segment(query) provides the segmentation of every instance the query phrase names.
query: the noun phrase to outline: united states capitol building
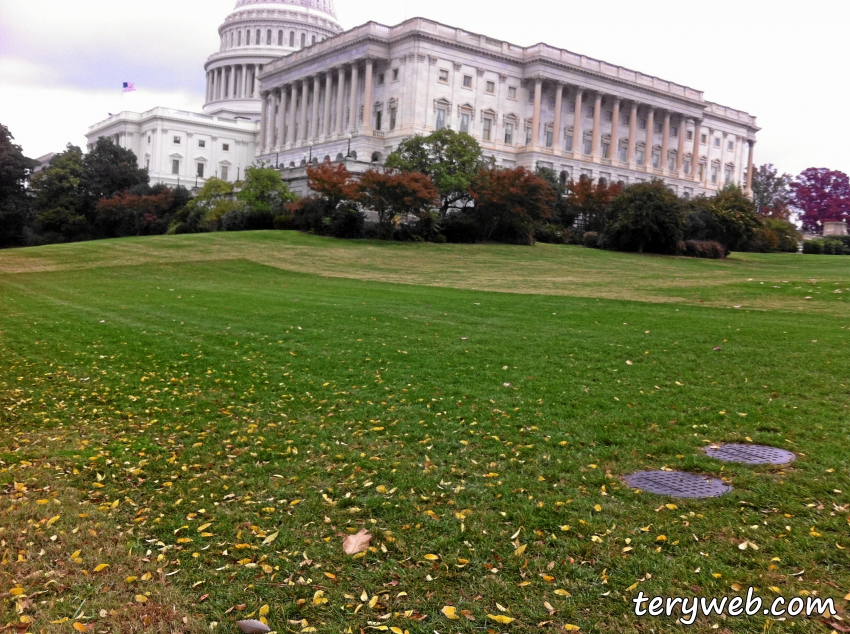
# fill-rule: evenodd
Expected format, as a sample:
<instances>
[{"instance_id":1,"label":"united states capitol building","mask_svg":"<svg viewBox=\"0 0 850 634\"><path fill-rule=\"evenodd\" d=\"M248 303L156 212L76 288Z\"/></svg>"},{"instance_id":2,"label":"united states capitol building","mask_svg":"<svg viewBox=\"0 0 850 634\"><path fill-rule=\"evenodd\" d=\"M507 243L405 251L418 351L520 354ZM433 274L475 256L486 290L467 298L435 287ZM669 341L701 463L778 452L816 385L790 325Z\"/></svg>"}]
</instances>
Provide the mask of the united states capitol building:
<instances>
[{"instance_id":1,"label":"united states capitol building","mask_svg":"<svg viewBox=\"0 0 850 634\"><path fill-rule=\"evenodd\" d=\"M354 173L380 163L405 138L446 127L472 135L498 166L550 167L565 180L583 177L627 184L660 178L681 197L710 193L732 182L750 191L757 118L745 112L705 100L701 91L545 44L524 47L425 19L414 18L392 27L373 22L345 31L337 21L333 0L240 0L219 29L221 48L206 60L206 100L201 114L158 107L145 113L123 112L92 126L86 134L90 148L99 137L108 136L137 155L140 165L149 168L152 183L199 185L209 176L237 181L247 167L262 162L275 166L296 191L305 191L305 166L321 161L344 161Z\"/></svg>"}]
</instances>

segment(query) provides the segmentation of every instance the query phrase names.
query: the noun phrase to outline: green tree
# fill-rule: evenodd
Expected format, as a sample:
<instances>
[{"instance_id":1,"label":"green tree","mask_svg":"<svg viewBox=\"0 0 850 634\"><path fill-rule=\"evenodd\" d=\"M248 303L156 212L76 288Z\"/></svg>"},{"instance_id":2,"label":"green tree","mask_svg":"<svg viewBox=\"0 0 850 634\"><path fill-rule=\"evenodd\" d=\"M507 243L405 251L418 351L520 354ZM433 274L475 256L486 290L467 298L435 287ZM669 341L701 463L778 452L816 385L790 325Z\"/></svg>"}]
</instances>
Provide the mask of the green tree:
<instances>
[{"instance_id":1,"label":"green tree","mask_svg":"<svg viewBox=\"0 0 850 634\"><path fill-rule=\"evenodd\" d=\"M233 200L233 193L234 187L232 183L216 178L209 178L199 192L177 215L177 223L171 228L176 233L188 233L202 231L216 231L221 229L221 221L224 215L241 207L241 203Z\"/></svg>"},{"instance_id":2,"label":"green tree","mask_svg":"<svg viewBox=\"0 0 850 634\"><path fill-rule=\"evenodd\" d=\"M120 192L128 191L141 184L147 184L149 179L147 170L138 167L137 158L131 150L123 148L117 145L109 138L102 137L97 140L94 148L83 159L83 165L85 172L83 187L92 204L103 198L109 198Z\"/></svg>"},{"instance_id":3,"label":"green tree","mask_svg":"<svg viewBox=\"0 0 850 634\"><path fill-rule=\"evenodd\" d=\"M696 198L687 205L687 212L685 234L687 239L715 241L723 245L727 252L744 249L758 236L762 223L754 204L743 192L739 186L729 185L710 198L702 197Z\"/></svg>"},{"instance_id":4,"label":"green tree","mask_svg":"<svg viewBox=\"0 0 850 634\"><path fill-rule=\"evenodd\" d=\"M480 145L470 135L445 128L425 136L418 135L405 140L387 158L386 167L406 172L418 172L428 175L437 189L440 197L439 212L441 217L445 217L450 210L464 208L471 200L469 189L471 184L482 164L482 154Z\"/></svg>"},{"instance_id":5,"label":"green tree","mask_svg":"<svg viewBox=\"0 0 850 634\"><path fill-rule=\"evenodd\" d=\"M236 195L237 199L245 204L254 212L275 216L283 213L286 204L292 202L297 198L289 189L288 185L282 180L279 172L273 168L267 167L254 167L246 168L245 178L241 183L241 189Z\"/></svg>"},{"instance_id":6,"label":"green tree","mask_svg":"<svg viewBox=\"0 0 850 634\"><path fill-rule=\"evenodd\" d=\"M679 198L659 179L648 183L638 183L625 188L611 203L608 210L604 236L605 246L619 250L668 254L675 254L683 234L684 215Z\"/></svg>"},{"instance_id":7,"label":"green tree","mask_svg":"<svg viewBox=\"0 0 850 634\"><path fill-rule=\"evenodd\" d=\"M92 208L84 188L85 172L83 161L83 154L80 148L69 144L65 152L58 154L52 158L48 167L32 177L31 188L35 196L36 224L41 231L66 239L79 239L89 234L91 230L88 216Z\"/></svg>"},{"instance_id":8,"label":"green tree","mask_svg":"<svg viewBox=\"0 0 850 634\"><path fill-rule=\"evenodd\" d=\"M753 201L756 211L763 216L789 220L791 215L790 204L792 194L791 185L793 178L787 174L779 174L777 169L771 164L765 164L754 170L752 181Z\"/></svg>"},{"instance_id":9,"label":"green tree","mask_svg":"<svg viewBox=\"0 0 850 634\"><path fill-rule=\"evenodd\" d=\"M31 223L31 206L25 187L37 162L24 156L20 146L12 142L14 138L6 126L0 124L0 247L22 244L24 229Z\"/></svg>"}]
</instances>

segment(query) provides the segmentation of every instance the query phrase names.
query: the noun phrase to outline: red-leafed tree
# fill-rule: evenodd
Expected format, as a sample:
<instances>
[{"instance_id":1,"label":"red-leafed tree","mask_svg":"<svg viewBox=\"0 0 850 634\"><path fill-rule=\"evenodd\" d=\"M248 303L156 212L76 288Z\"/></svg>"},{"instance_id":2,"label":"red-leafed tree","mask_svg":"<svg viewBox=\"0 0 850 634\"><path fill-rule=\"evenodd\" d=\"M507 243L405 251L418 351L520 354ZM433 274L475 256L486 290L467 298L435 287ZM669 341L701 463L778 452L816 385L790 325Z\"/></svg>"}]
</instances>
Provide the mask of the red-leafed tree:
<instances>
[{"instance_id":1,"label":"red-leafed tree","mask_svg":"<svg viewBox=\"0 0 850 634\"><path fill-rule=\"evenodd\" d=\"M359 201L364 208L373 210L378 216L382 231L389 232L398 219L407 214L413 214L420 218L427 212L438 204L439 194L430 177L425 174L416 172L382 171L370 169L359 176Z\"/></svg>"},{"instance_id":2,"label":"red-leafed tree","mask_svg":"<svg viewBox=\"0 0 850 634\"><path fill-rule=\"evenodd\" d=\"M333 212L341 202L357 200L358 192L357 183L343 163L334 165L330 163L322 163L317 166L307 168L308 182L308 187L326 202L327 212Z\"/></svg>"},{"instance_id":3,"label":"red-leafed tree","mask_svg":"<svg viewBox=\"0 0 850 634\"><path fill-rule=\"evenodd\" d=\"M106 237L115 237L141 235L154 235L164 233L167 227L165 216L171 209L174 198L173 193L168 188L158 193L144 196L134 195L127 192L120 193L111 198L101 198L96 205L95 224L102 235Z\"/></svg>"},{"instance_id":4,"label":"red-leafed tree","mask_svg":"<svg viewBox=\"0 0 850 634\"><path fill-rule=\"evenodd\" d=\"M552 216L555 193L551 186L543 179L523 167L509 169L483 169L476 175L470 190L475 203L474 215L484 240L497 239L524 244L531 244L533 240L533 232L535 224Z\"/></svg>"},{"instance_id":5,"label":"red-leafed tree","mask_svg":"<svg viewBox=\"0 0 850 634\"><path fill-rule=\"evenodd\" d=\"M805 229L815 231L824 221L838 221L850 219L850 180L844 172L830 170L823 168L809 168L801 173L791 185L792 193L792 203L801 213L800 218Z\"/></svg>"}]
</instances>

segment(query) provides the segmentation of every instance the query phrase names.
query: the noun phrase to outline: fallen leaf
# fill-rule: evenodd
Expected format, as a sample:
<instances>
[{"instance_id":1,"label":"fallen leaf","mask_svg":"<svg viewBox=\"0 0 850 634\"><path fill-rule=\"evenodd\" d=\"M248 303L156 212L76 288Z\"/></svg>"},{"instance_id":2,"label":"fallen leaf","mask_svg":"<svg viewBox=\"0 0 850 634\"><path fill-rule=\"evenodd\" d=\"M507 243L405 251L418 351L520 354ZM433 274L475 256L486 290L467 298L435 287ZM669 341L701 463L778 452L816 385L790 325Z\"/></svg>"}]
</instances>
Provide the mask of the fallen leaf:
<instances>
[{"instance_id":1,"label":"fallen leaf","mask_svg":"<svg viewBox=\"0 0 850 634\"><path fill-rule=\"evenodd\" d=\"M524 544L516 548L514 552L514 556L519 557L523 555L527 547L527 544Z\"/></svg>"},{"instance_id":2,"label":"fallen leaf","mask_svg":"<svg viewBox=\"0 0 850 634\"><path fill-rule=\"evenodd\" d=\"M567 631L572 631L570 632L578 631L581 629L580 627L572 624L565 624L564 628L566 632Z\"/></svg>"},{"instance_id":3,"label":"fallen leaf","mask_svg":"<svg viewBox=\"0 0 850 634\"><path fill-rule=\"evenodd\" d=\"M279 533L279 531L275 531L275 532L269 535L264 539L262 543L265 545L267 545L271 543L278 537Z\"/></svg>"},{"instance_id":4,"label":"fallen leaf","mask_svg":"<svg viewBox=\"0 0 850 634\"><path fill-rule=\"evenodd\" d=\"M367 529L362 529L356 534L346 536L343 541L343 550L346 554L353 555L365 551L369 546L372 536Z\"/></svg>"},{"instance_id":5,"label":"fallen leaf","mask_svg":"<svg viewBox=\"0 0 850 634\"><path fill-rule=\"evenodd\" d=\"M102 571L109 567L109 564L105 564L104 563L97 565L93 570L93 572L97 573Z\"/></svg>"},{"instance_id":6,"label":"fallen leaf","mask_svg":"<svg viewBox=\"0 0 850 634\"><path fill-rule=\"evenodd\" d=\"M272 630L265 624L256 620L244 620L235 622L237 626L244 634L264 634L269 632Z\"/></svg>"},{"instance_id":7,"label":"fallen leaf","mask_svg":"<svg viewBox=\"0 0 850 634\"><path fill-rule=\"evenodd\" d=\"M487 618L503 624L509 624L516 619L503 615L497 615L487 614Z\"/></svg>"},{"instance_id":8,"label":"fallen leaf","mask_svg":"<svg viewBox=\"0 0 850 634\"><path fill-rule=\"evenodd\" d=\"M79 622L74 622L73 627L73 628L79 632L83 632L83 633L87 632L86 627L83 623Z\"/></svg>"},{"instance_id":9,"label":"fallen leaf","mask_svg":"<svg viewBox=\"0 0 850 634\"><path fill-rule=\"evenodd\" d=\"M440 611L449 619L454 620L459 619L456 612L456 608L452 606L444 606Z\"/></svg>"},{"instance_id":10,"label":"fallen leaf","mask_svg":"<svg viewBox=\"0 0 850 634\"><path fill-rule=\"evenodd\" d=\"M554 594L566 597L571 597L572 595L567 590L561 589L555 589Z\"/></svg>"}]
</instances>

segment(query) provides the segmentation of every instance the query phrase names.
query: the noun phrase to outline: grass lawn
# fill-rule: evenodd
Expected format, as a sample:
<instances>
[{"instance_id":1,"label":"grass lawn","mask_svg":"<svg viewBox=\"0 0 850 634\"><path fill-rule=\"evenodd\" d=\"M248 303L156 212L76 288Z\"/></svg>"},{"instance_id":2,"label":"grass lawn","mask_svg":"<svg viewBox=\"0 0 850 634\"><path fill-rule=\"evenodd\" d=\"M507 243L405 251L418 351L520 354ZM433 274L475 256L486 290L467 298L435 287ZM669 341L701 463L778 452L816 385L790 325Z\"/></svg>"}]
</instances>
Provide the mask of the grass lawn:
<instances>
[{"instance_id":1,"label":"grass lawn","mask_svg":"<svg viewBox=\"0 0 850 634\"><path fill-rule=\"evenodd\" d=\"M850 632L850 565L850 259L831 256L737 254L723 262L610 253L566 246L425 245L332 241L285 231L116 240L0 252L0 623L29 622L30 632L235 632L235 620L264 617L276 632L388 633L557 632L574 625L584 632ZM670 618L635 617L631 600L636 594L714 597L744 594L751 585L763 596L834 598L840 619L701 618L689 629ZM724 478L735 490L715 500L676 500L631 490L619 479L634 470L679 468ZM710 460L700 452L707 443L752 441L797 451L798 460L787 467L753 467ZM354 557L342 553L342 537L363 528L373 533L370 551Z\"/></svg>"}]
</instances>

